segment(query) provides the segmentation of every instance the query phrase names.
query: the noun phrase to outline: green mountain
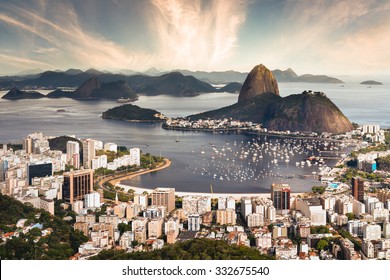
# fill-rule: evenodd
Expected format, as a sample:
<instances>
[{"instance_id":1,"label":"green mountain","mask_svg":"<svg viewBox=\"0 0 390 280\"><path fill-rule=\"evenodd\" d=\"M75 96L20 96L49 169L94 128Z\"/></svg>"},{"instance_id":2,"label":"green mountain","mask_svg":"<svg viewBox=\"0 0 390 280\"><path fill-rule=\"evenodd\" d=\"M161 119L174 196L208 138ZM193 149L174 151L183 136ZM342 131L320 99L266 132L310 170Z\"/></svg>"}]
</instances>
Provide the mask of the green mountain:
<instances>
[{"instance_id":1,"label":"green mountain","mask_svg":"<svg viewBox=\"0 0 390 280\"><path fill-rule=\"evenodd\" d=\"M334 103L322 93L318 92L305 91L301 94L291 95L283 98L279 96L277 83L272 73L262 65L258 65L252 69L245 81L240 92L237 103L215 110L189 116L190 120L205 119L216 119L231 118L242 121L250 121L263 124L268 130L291 131L307 131L337 133L342 133L353 130L353 126Z\"/></svg>"},{"instance_id":2,"label":"green mountain","mask_svg":"<svg viewBox=\"0 0 390 280\"><path fill-rule=\"evenodd\" d=\"M108 110L102 114L102 119L109 119L129 121L162 121L165 119L160 118L161 113L155 110L142 108L138 106L129 104L124 104L126 105L119 106Z\"/></svg>"},{"instance_id":3,"label":"green mountain","mask_svg":"<svg viewBox=\"0 0 390 280\"><path fill-rule=\"evenodd\" d=\"M283 131L285 130L296 131L343 133L354 129L351 123L331 100L322 92L317 92L305 91L301 94L290 95L271 104L267 109L267 115L265 125L269 130L276 130Z\"/></svg>"}]
</instances>

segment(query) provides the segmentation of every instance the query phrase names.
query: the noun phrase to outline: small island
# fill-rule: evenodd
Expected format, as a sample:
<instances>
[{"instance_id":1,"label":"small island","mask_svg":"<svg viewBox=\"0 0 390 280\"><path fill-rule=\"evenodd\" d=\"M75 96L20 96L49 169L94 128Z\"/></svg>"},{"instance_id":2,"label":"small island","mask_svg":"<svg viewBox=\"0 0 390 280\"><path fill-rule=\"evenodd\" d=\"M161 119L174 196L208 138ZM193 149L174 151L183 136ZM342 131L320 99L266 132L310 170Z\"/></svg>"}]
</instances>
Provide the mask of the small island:
<instances>
[{"instance_id":1,"label":"small island","mask_svg":"<svg viewBox=\"0 0 390 280\"><path fill-rule=\"evenodd\" d=\"M138 106L129 104L124 104L126 105L119 106L108 110L102 114L102 118L105 119L122 120L132 122L164 122L166 119L164 115L159 112L155 110L142 108Z\"/></svg>"},{"instance_id":2,"label":"small island","mask_svg":"<svg viewBox=\"0 0 390 280\"><path fill-rule=\"evenodd\" d=\"M383 83L377 81L371 80L366 80L368 81L364 81L359 84L366 85L383 85Z\"/></svg>"}]
</instances>

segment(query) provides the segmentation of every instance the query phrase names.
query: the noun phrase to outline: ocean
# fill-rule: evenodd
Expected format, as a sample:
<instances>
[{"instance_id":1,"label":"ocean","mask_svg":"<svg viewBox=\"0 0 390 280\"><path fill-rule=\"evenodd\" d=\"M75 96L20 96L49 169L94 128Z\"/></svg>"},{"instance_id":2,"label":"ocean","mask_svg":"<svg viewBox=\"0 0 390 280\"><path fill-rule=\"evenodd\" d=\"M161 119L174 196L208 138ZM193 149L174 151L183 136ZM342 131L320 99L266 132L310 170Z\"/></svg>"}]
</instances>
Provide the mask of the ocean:
<instances>
[{"instance_id":1,"label":"ocean","mask_svg":"<svg viewBox=\"0 0 390 280\"><path fill-rule=\"evenodd\" d=\"M257 137L252 135L197 132L168 131L161 128L161 124L145 124L101 119L101 113L120 104L107 100L91 101L82 101L62 98L57 99L20 100L12 101L0 99L0 143L16 142L20 143L22 138L35 131L41 131L48 136L75 135L80 138L92 138L107 142L112 142L129 147L139 147L144 151L170 158L173 163L168 169L138 177L127 183L134 186L151 188L160 187L174 187L179 191L209 192L212 184L214 192L238 192L243 193L268 192L272 183L289 183L295 193L309 190L314 185L320 183L307 175L318 173L321 166L301 164L308 156L318 153L323 147L323 143L301 143L269 137ZM322 91L332 100L351 121L361 124L377 124L390 129L390 83L380 86L371 86L361 85L355 80L344 77L343 80L349 80L344 84L278 83L281 96L300 93L305 90ZM209 93L194 97L187 97L176 98L164 95L151 97L143 96L134 104L142 107L155 109L170 117L185 116L222 107L235 103L239 95L228 93ZM325 163L330 166L336 161L330 160ZM0 97L7 93L0 91ZM66 112L58 112L59 108ZM49 91L40 91L45 94ZM309 178L303 179L303 175Z\"/></svg>"}]
</instances>

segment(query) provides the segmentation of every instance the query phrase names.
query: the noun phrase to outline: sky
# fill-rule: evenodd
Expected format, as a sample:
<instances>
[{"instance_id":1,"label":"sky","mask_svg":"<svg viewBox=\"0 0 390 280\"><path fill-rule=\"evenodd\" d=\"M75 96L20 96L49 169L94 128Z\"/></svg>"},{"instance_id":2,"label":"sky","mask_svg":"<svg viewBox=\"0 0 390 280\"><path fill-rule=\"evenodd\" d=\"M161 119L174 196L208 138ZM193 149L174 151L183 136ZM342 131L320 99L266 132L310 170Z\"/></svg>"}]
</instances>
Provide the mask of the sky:
<instances>
[{"instance_id":1,"label":"sky","mask_svg":"<svg viewBox=\"0 0 390 280\"><path fill-rule=\"evenodd\" d=\"M247 72L260 62L271 69L286 69L290 67L298 74L361 75L390 74L390 0L231 0L98 0L0 0L0 75L11 74L33 69L51 70L75 68L85 70L91 68L116 72L126 70L144 71L152 67L166 71L177 69L216 71L234 70Z\"/></svg>"}]
</instances>

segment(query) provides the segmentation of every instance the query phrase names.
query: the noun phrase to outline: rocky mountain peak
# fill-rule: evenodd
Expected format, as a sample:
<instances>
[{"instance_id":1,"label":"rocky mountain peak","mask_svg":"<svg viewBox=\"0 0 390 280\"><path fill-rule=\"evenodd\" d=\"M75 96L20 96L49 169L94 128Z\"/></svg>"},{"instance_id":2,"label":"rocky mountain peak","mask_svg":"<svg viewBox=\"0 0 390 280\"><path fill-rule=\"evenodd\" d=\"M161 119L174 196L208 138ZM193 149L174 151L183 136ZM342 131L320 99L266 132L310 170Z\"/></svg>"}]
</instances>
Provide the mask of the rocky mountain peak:
<instances>
[{"instance_id":1,"label":"rocky mountain peak","mask_svg":"<svg viewBox=\"0 0 390 280\"><path fill-rule=\"evenodd\" d=\"M243 101L260 95L264 93L271 93L279 95L279 91L277 82L273 75L271 71L262 64L261 64L254 67L248 75L242 87L239 95L238 102L242 102Z\"/></svg>"}]
</instances>

